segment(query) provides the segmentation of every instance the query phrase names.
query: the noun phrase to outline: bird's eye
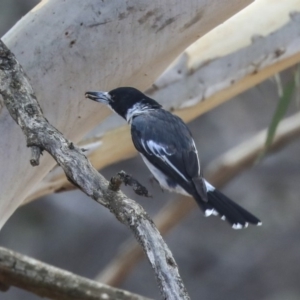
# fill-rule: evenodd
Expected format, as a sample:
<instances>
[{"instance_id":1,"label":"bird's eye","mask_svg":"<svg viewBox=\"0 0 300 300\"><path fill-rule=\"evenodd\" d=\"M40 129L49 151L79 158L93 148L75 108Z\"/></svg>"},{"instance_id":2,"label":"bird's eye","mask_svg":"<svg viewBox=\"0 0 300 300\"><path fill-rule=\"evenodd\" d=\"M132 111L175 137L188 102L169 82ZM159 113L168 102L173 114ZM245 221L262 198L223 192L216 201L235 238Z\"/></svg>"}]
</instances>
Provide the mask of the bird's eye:
<instances>
[{"instance_id":1,"label":"bird's eye","mask_svg":"<svg viewBox=\"0 0 300 300\"><path fill-rule=\"evenodd\" d=\"M111 95L111 101L114 101L115 99L115 95Z\"/></svg>"}]
</instances>

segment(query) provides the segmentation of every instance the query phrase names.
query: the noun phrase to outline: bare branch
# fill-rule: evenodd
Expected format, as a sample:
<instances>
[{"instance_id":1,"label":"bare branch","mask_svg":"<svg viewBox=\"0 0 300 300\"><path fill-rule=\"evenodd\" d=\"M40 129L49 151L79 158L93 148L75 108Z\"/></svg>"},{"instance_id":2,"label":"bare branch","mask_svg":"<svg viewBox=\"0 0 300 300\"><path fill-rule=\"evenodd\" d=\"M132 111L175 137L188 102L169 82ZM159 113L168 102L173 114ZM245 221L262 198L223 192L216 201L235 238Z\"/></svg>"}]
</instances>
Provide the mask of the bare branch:
<instances>
[{"instance_id":1,"label":"bare branch","mask_svg":"<svg viewBox=\"0 0 300 300\"><path fill-rule=\"evenodd\" d=\"M295 64L300 61L300 21L299 4L292 1L286 1L284 6L277 2L274 6L272 0L256 1L221 25L217 27L186 49L178 58L155 82L153 88L148 90L148 96L158 100L164 107L176 109L176 113L186 121L190 121L201 114L210 110L273 75ZM259 17L263 11L268 11L262 23L254 22L252 27L247 23ZM172 103L167 100L171 97ZM229 37L224 40L224 36Z\"/></svg>"},{"instance_id":2,"label":"bare branch","mask_svg":"<svg viewBox=\"0 0 300 300\"><path fill-rule=\"evenodd\" d=\"M44 118L42 111L35 97L31 86L20 64L16 61L15 57L7 48L1 40L0 43L0 93L8 110L12 117L21 128L27 140L27 146L31 147L35 146L48 152L64 170L68 179L90 197L110 210L120 222L130 228L145 252L152 267L155 273L157 281L164 299L190 299L180 277L176 263L170 251L152 221L140 205L128 198L121 191L115 192L108 188L109 183L98 171L94 169L81 150L68 140Z\"/></svg>"},{"instance_id":3,"label":"bare branch","mask_svg":"<svg viewBox=\"0 0 300 300\"><path fill-rule=\"evenodd\" d=\"M60 300L99 300L108 299L131 300L150 300L150 299L122 290L111 287L76 275L61 269L57 268L34 259L17 253L13 251L0 247L0 276L1 286L7 287L12 286L18 287L43 297Z\"/></svg>"},{"instance_id":4,"label":"bare branch","mask_svg":"<svg viewBox=\"0 0 300 300\"><path fill-rule=\"evenodd\" d=\"M148 197L152 197L149 193L147 189L134 178L130 175L125 173L124 171L120 171L117 175L112 177L110 181L109 188L113 190L113 191L117 191L119 190L122 183L123 183L132 187L134 192L139 195L141 196Z\"/></svg>"},{"instance_id":5,"label":"bare branch","mask_svg":"<svg viewBox=\"0 0 300 300\"><path fill-rule=\"evenodd\" d=\"M209 182L220 188L242 172L253 165L263 149L264 149L265 139L267 132L267 128L247 141L235 147L212 162L204 173ZM120 246L121 251L119 253L96 278L97 281L116 286L120 285L143 256L143 254L134 240L130 239ZM166 234L184 219L197 205L191 198L186 197L175 202L169 202L153 219L155 223L162 235ZM268 154L282 148L300 136L300 113L287 118L281 122L278 128L276 136L271 146L268 150Z\"/></svg>"}]
</instances>

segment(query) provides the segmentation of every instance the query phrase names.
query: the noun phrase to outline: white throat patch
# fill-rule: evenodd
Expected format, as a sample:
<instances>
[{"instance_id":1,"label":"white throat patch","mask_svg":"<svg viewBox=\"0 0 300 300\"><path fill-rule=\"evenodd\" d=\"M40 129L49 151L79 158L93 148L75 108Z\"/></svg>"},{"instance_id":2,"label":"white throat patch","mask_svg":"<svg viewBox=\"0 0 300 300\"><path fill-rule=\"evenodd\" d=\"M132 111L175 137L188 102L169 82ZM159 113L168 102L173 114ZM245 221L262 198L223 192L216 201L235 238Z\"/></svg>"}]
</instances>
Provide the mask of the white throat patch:
<instances>
[{"instance_id":1,"label":"white throat patch","mask_svg":"<svg viewBox=\"0 0 300 300\"><path fill-rule=\"evenodd\" d=\"M128 110L126 115L126 119L129 124L131 124L133 117L147 112L152 109L150 108L146 105L140 104L142 103L136 103L134 106L129 109Z\"/></svg>"}]
</instances>

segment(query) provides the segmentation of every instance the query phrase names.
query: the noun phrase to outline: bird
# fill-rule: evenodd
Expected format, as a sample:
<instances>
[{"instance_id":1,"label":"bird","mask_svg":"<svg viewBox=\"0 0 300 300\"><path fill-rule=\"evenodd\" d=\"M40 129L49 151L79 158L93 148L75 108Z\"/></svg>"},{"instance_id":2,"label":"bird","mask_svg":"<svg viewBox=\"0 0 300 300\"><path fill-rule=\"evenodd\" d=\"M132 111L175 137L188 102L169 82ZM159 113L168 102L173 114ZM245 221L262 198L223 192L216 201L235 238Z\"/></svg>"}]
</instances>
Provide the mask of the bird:
<instances>
[{"instance_id":1,"label":"bird","mask_svg":"<svg viewBox=\"0 0 300 300\"><path fill-rule=\"evenodd\" d=\"M192 196L203 211L205 216L215 215L228 222L233 229L239 229L246 228L250 224L261 226L262 222L259 219L230 199L207 181L203 177L196 146L190 130L181 118L164 109L158 102L133 87L119 87L108 92L98 91L89 91L85 93L85 97L97 102L105 104L128 122L131 128L132 141L136 149L140 154L144 162L160 185L164 189L185 195Z\"/></svg>"}]
</instances>

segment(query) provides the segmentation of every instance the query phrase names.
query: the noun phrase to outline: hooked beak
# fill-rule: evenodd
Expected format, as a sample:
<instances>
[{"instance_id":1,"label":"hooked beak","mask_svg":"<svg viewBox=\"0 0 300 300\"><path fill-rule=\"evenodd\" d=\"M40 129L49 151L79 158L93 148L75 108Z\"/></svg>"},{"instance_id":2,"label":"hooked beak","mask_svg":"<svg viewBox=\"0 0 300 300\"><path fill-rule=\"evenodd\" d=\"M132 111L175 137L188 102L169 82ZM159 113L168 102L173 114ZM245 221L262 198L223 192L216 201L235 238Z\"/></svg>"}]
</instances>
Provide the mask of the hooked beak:
<instances>
[{"instance_id":1,"label":"hooked beak","mask_svg":"<svg viewBox=\"0 0 300 300\"><path fill-rule=\"evenodd\" d=\"M85 93L85 97L97 102L99 102L105 104L109 104L111 97L108 92L94 91L89 91Z\"/></svg>"}]
</instances>

